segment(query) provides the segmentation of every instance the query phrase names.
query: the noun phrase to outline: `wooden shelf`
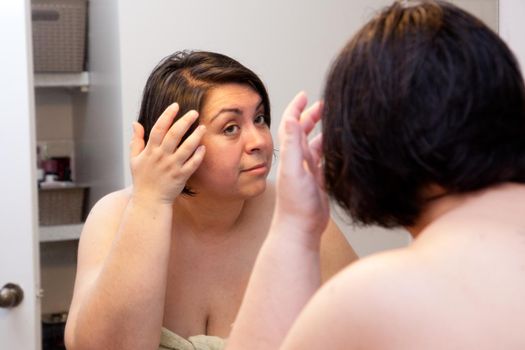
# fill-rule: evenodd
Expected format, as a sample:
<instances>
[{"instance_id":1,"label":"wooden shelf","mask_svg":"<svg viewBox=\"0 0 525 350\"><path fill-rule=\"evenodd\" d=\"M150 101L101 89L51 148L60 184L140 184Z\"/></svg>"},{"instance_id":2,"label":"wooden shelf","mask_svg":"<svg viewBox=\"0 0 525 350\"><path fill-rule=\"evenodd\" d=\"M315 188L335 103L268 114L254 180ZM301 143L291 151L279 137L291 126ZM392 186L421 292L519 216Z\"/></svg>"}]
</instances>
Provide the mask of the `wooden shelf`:
<instances>
[{"instance_id":1,"label":"wooden shelf","mask_svg":"<svg viewBox=\"0 0 525 350\"><path fill-rule=\"evenodd\" d=\"M83 91L87 91L89 84L89 72L82 72L78 73L34 73L34 84L36 88L57 88L61 87L68 88L79 88Z\"/></svg>"},{"instance_id":2,"label":"wooden shelf","mask_svg":"<svg viewBox=\"0 0 525 350\"><path fill-rule=\"evenodd\" d=\"M39 226L39 238L40 242L55 242L71 240L75 240L79 239L83 227L83 223L78 224L67 225L45 226Z\"/></svg>"}]
</instances>

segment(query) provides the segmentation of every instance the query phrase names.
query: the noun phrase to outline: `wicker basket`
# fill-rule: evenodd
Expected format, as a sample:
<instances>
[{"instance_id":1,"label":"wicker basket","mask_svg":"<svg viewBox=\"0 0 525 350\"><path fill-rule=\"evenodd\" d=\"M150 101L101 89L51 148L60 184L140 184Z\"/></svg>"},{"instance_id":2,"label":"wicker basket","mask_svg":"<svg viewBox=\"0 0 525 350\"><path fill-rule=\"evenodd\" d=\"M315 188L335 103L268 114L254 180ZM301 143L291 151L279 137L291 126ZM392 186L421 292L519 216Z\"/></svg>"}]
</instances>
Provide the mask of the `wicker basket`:
<instances>
[{"instance_id":1,"label":"wicker basket","mask_svg":"<svg viewBox=\"0 0 525 350\"><path fill-rule=\"evenodd\" d=\"M62 225L80 223L83 221L85 204L87 197L87 187L79 186L71 186L73 187L55 188L43 188L39 189L38 201L39 203L39 224L43 226L50 225Z\"/></svg>"},{"instance_id":2,"label":"wicker basket","mask_svg":"<svg viewBox=\"0 0 525 350\"><path fill-rule=\"evenodd\" d=\"M87 5L86 0L32 0L32 23L33 45L34 68L35 72L82 72L85 68L85 54Z\"/></svg>"}]
</instances>

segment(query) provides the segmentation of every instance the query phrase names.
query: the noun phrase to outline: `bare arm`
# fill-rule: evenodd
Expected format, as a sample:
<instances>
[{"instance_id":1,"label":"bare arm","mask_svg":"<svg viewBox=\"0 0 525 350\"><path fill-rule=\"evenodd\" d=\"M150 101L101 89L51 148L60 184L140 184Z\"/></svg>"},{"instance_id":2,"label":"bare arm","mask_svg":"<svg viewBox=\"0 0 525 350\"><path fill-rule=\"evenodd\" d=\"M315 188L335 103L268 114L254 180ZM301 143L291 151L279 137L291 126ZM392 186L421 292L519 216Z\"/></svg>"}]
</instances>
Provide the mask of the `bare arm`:
<instances>
[{"instance_id":1,"label":"bare arm","mask_svg":"<svg viewBox=\"0 0 525 350\"><path fill-rule=\"evenodd\" d=\"M320 255L319 251L322 233L325 229L329 219L329 210L327 196L318 184L322 183L320 167L320 137L315 139L308 145L306 137L320 119L320 104L315 104L309 109L303 112L307 102L304 94L299 94L289 105L283 116L279 132L281 143L281 153L277 181L277 199L270 231L258 257L237 319L228 342L228 349L278 349L297 315L320 285Z\"/></svg>"},{"instance_id":2,"label":"bare arm","mask_svg":"<svg viewBox=\"0 0 525 350\"><path fill-rule=\"evenodd\" d=\"M122 213L122 223L116 226L113 219L107 217L112 211L111 196L100 202L91 214L84 228L80 245L74 295L67 324L66 337L68 349L121 348L143 344L148 346L157 337L162 319L162 312L169 245L168 220L171 214L162 208L147 208L131 200ZM139 319L144 321L145 327L140 327ZM113 227L117 234L108 230ZM141 339L133 339L136 335ZM114 237L114 241L107 238Z\"/></svg>"},{"instance_id":3,"label":"bare arm","mask_svg":"<svg viewBox=\"0 0 525 350\"><path fill-rule=\"evenodd\" d=\"M171 105L158 120L151 133L148 145L144 146L143 129L140 125L134 125L134 138L131 143L131 165L133 177L133 188L130 194L116 193L104 198L94 207L84 227L80 244L74 295L67 323L65 339L69 350L98 349L156 349L159 343L163 314L172 227L172 201L182 190L187 179L202 161L204 149L197 147L205 129L198 129L181 145L177 147L183 134L197 117L196 112L190 112L171 127L172 121L178 110L178 105Z\"/></svg>"}]
</instances>

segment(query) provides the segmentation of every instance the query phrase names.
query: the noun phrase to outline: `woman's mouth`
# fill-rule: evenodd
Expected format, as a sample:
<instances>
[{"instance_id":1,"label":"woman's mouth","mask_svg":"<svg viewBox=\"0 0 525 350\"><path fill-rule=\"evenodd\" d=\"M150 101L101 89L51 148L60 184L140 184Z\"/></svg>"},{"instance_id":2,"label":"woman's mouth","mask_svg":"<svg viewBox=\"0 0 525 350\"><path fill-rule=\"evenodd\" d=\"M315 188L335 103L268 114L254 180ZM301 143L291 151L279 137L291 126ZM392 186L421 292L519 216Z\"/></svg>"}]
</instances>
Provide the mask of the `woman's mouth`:
<instances>
[{"instance_id":1,"label":"woman's mouth","mask_svg":"<svg viewBox=\"0 0 525 350\"><path fill-rule=\"evenodd\" d=\"M259 174L263 174L267 172L268 168L267 163L261 163L251 167L243 169L242 172L248 173Z\"/></svg>"}]
</instances>

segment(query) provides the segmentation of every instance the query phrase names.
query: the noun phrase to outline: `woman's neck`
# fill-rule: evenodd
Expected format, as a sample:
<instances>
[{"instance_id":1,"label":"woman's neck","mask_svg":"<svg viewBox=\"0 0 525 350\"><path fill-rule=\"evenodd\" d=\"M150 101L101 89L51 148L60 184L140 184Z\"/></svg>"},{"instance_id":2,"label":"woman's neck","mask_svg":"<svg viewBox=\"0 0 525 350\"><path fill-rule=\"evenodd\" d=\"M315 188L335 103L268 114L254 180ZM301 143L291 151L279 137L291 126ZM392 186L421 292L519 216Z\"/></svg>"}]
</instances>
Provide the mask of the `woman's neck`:
<instances>
[{"instance_id":1,"label":"woman's neck","mask_svg":"<svg viewBox=\"0 0 525 350\"><path fill-rule=\"evenodd\" d=\"M181 195L174 201L174 218L178 225L183 225L189 228L192 233L201 236L221 236L228 235L233 232L238 225L243 213L244 206L246 201L241 199L233 200L229 200L218 198L212 198L201 193L194 196Z\"/></svg>"},{"instance_id":2,"label":"woman's neck","mask_svg":"<svg viewBox=\"0 0 525 350\"><path fill-rule=\"evenodd\" d=\"M509 216L504 219L512 222L513 214L517 207L524 207L525 184L507 183L496 185L476 191L454 194L438 194L435 199L429 203L418 220L415 224L406 228L414 238L419 235L430 226L442 218L453 212L462 213L473 210L481 216L483 212L492 217L497 212L504 216Z\"/></svg>"},{"instance_id":3,"label":"woman's neck","mask_svg":"<svg viewBox=\"0 0 525 350\"><path fill-rule=\"evenodd\" d=\"M421 215L414 225L406 227L409 232L414 239L431 224L440 218L447 213L453 210L461 205L466 199L466 195L458 195L447 195L440 197L428 204L426 208Z\"/></svg>"}]
</instances>

